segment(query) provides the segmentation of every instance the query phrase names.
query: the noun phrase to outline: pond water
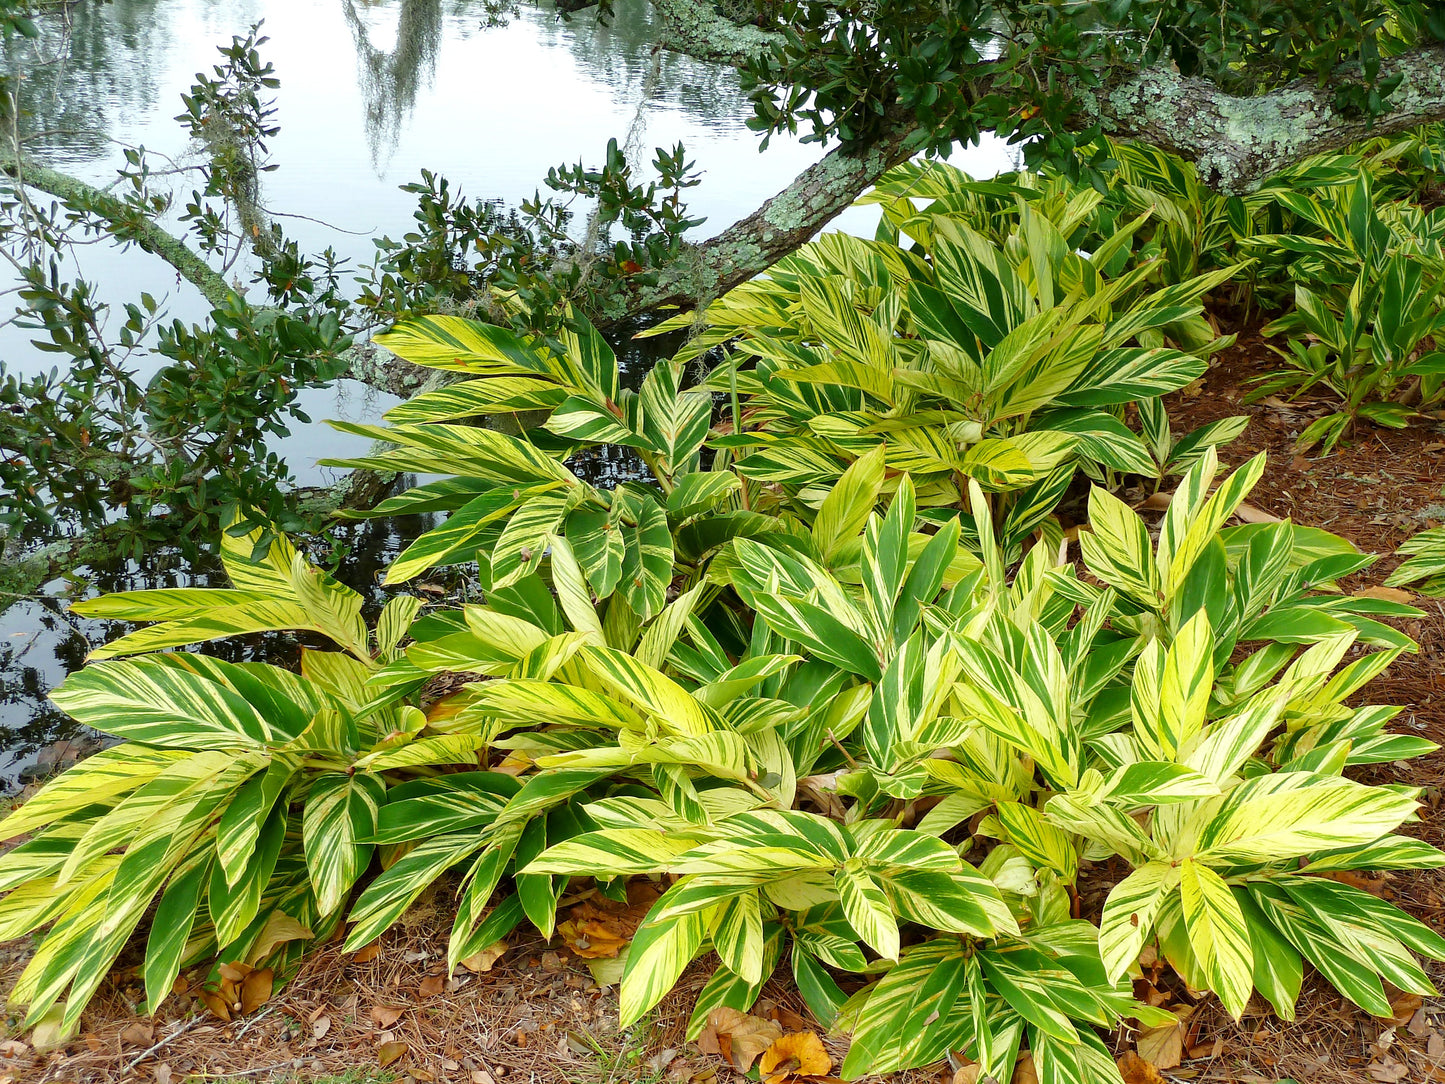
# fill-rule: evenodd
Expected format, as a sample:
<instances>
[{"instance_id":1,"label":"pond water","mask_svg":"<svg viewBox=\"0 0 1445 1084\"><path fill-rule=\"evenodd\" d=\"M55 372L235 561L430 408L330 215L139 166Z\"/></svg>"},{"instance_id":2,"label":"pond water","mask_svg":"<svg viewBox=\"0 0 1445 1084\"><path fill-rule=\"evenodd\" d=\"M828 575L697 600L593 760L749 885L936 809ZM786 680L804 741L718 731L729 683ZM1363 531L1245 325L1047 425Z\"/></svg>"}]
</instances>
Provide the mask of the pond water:
<instances>
[{"instance_id":1,"label":"pond water","mask_svg":"<svg viewBox=\"0 0 1445 1084\"><path fill-rule=\"evenodd\" d=\"M262 202L306 252L332 247L355 267L373 260L372 237L406 233L416 200L398 189L426 168L445 176L467 195L515 204L537 192L550 166L600 159L609 137L625 140L649 162L653 148L683 142L704 177L689 202L707 220L697 233L707 237L750 212L822 153L816 145L776 138L765 154L744 122L750 113L732 70L653 50L656 30L647 0L617 0L611 25L600 26L590 10L563 22L551 8L525 5L495 26L481 0L80 0L45 15L38 43L16 41L0 49L0 60L21 82L21 128L33 159L101 187L113 183L127 147L144 145L159 167L199 160L174 118L196 74L218 62L217 47L264 19L262 54L276 67L279 134L270 144L275 171L264 175ZM88 570L92 579L56 581L35 598L1 601L0 658L0 787L14 782L20 767L63 731L63 720L44 698L47 691L115 629L67 615L63 601L73 593L190 583L175 559L160 554L144 563ZM171 317L201 322L209 310L199 293L159 260L138 251L92 244L75 254L75 266L115 308L146 291L162 300ZM328 484L336 478L314 460L357 451L360 446L320 424L322 418L375 419L393 400L347 381L308 395L302 405L316 421L275 445L304 484ZM340 573L358 589L374 589L376 568L403 543L406 525L358 531ZM30 333L11 324L0 329L0 358L14 371L35 372L55 364L29 344ZM1010 151L990 140L958 159L974 175L989 176L1014 164ZM851 209L831 227L871 234L877 212ZM617 473L619 464L597 463L602 478ZM276 645L251 644L233 650L270 652ZM231 272L243 286L250 275L241 264Z\"/></svg>"}]
</instances>

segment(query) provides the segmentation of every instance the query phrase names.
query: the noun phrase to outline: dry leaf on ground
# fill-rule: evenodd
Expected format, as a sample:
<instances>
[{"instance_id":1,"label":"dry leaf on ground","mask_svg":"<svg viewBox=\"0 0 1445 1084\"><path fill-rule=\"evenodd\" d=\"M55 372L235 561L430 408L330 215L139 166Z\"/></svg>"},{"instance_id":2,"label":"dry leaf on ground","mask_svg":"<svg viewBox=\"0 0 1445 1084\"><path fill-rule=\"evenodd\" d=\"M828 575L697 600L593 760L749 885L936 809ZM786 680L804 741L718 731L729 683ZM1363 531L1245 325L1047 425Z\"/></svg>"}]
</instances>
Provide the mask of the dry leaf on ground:
<instances>
[{"instance_id":1,"label":"dry leaf on ground","mask_svg":"<svg viewBox=\"0 0 1445 1084\"><path fill-rule=\"evenodd\" d=\"M478 951L460 961L463 966L473 973L482 973L491 971L497 961L504 955L508 948L507 941L498 941L493 944Z\"/></svg>"},{"instance_id":2,"label":"dry leaf on ground","mask_svg":"<svg viewBox=\"0 0 1445 1084\"><path fill-rule=\"evenodd\" d=\"M1419 994L1404 993L1396 996L1390 1001L1391 1015L1388 1019L1393 1026L1405 1026L1422 1006L1422 999Z\"/></svg>"},{"instance_id":3,"label":"dry leaf on ground","mask_svg":"<svg viewBox=\"0 0 1445 1084\"><path fill-rule=\"evenodd\" d=\"M381 947L379 942L374 942L365 946L356 952L353 957L354 962L360 964L370 962L380 955Z\"/></svg>"},{"instance_id":4,"label":"dry leaf on ground","mask_svg":"<svg viewBox=\"0 0 1445 1084\"><path fill-rule=\"evenodd\" d=\"M370 1012L372 1021L378 1028L385 1029L390 1028L403 1014L406 1010L404 1006L374 1005Z\"/></svg>"},{"instance_id":5,"label":"dry leaf on ground","mask_svg":"<svg viewBox=\"0 0 1445 1084\"><path fill-rule=\"evenodd\" d=\"M1413 604L1417 597L1414 593L1397 588L1380 586L1369 586L1353 593L1358 597L1365 597L1406 604Z\"/></svg>"},{"instance_id":6,"label":"dry leaf on ground","mask_svg":"<svg viewBox=\"0 0 1445 1084\"><path fill-rule=\"evenodd\" d=\"M248 1014L254 1011L272 997L274 976L272 969L267 968L250 972L242 981L240 993L241 1012Z\"/></svg>"},{"instance_id":7,"label":"dry leaf on ground","mask_svg":"<svg viewBox=\"0 0 1445 1084\"><path fill-rule=\"evenodd\" d=\"M832 1060L814 1031L788 1033L775 1040L762 1055L759 1061L759 1076L769 1084L776 1084L801 1078L825 1076L832 1070Z\"/></svg>"},{"instance_id":8,"label":"dry leaf on ground","mask_svg":"<svg viewBox=\"0 0 1445 1084\"><path fill-rule=\"evenodd\" d=\"M1180 1065L1184 1052L1184 1037L1181 1019L1178 1022L1144 1030L1137 1036L1136 1047L1139 1056L1160 1069L1171 1069Z\"/></svg>"},{"instance_id":9,"label":"dry leaf on ground","mask_svg":"<svg viewBox=\"0 0 1445 1084\"><path fill-rule=\"evenodd\" d=\"M271 913L260 934L247 953L247 961L252 964L269 957L277 946L286 942L299 939L309 939L314 936L312 930L284 912L278 910Z\"/></svg>"},{"instance_id":10,"label":"dry leaf on ground","mask_svg":"<svg viewBox=\"0 0 1445 1084\"><path fill-rule=\"evenodd\" d=\"M1040 1084L1031 1053L1025 1053L1020 1055L1016 1062L1012 1077L1011 1084Z\"/></svg>"},{"instance_id":11,"label":"dry leaf on ground","mask_svg":"<svg viewBox=\"0 0 1445 1084\"><path fill-rule=\"evenodd\" d=\"M1239 505L1233 514L1243 523L1274 523L1281 522L1280 517L1274 515L1246 502Z\"/></svg>"},{"instance_id":12,"label":"dry leaf on ground","mask_svg":"<svg viewBox=\"0 0 1445 1084\"><path fill-rule=\"evenodd\" d=\"M718 1054L730 1063L737 1072L746 1074L755 1062L773 1043L782 1038L782 1030L776 1023L745 1014L729 1007L718 1007L709 1013L707 1026L698 1038L698 1049L704 1053Z\"/></svg>"},{"instance_id":13,"label":"dry leaf on ground","mask_svg":"<svg viewBox=\"0 0 1445 1084\"><path fill-rule=\"evenodd\" d=\"M628 942L628 934L613 922L594 919L582 919L563 922L558 925L557 932L572 953L583 959L614 958Z\"/></svg>"},{"instance_id":14,"label":"dry leaf on ground","mask_svg":"<svg viewBox=\"0 0 1445 1084\"><path fill-rule=\"evenodd\" d=\"M143 1047L149 1047L153 1040L153 1027L143 1022L137 1021L126 1026L120 1033L121 1040L126 1044Z\"/></svg>"},{"instance_id":15,"label":"dry leaf on ground","mask_svg":"<svg viewBox=\"0 0 1445 1084\"><path fill-rule=\"evenodd\" d=\"M1126 1084L1165 1084L1165 1079L1155 1066L1133 1051L1128 1051L1116 1061L1121 1076Z\"/></svg>"},{"instance_id":16,"label":"dry leaf on ground","mask_svg":"<svg viewBox=\"0 0 1445 1084\"><path fill-rule=\"evenodd\" d=\"M200 994L201 1000L212 1014L224 1022L229 1022L232 1018L231 1008L226 999L220 994L211 990L202 990Z\"/></svg>"},{"instance_id":17,"label":"dry leaf on ground","mask_svg":"<svg viewBox=\"0 0 1445 1084\"><path fill-rule=\"evenodd\" d=\"M254 970L251 965L241 962L223 962L218 965L217 970L223 981L239 984Z\"/></svg>"},{"instance_id":18,"label":"dry leaf on ground","mask_svg":"<svg viewBox=\"0 0 1445 1084\"><path fill-rule=\"evenodd\" d=\"M389 1041L381 1044L377 1049L377 1058L379 1066L385 1068L397 1062L407 1052L408 1046L405 1042L397 1041Z\"/></svg>"}]
</instances>

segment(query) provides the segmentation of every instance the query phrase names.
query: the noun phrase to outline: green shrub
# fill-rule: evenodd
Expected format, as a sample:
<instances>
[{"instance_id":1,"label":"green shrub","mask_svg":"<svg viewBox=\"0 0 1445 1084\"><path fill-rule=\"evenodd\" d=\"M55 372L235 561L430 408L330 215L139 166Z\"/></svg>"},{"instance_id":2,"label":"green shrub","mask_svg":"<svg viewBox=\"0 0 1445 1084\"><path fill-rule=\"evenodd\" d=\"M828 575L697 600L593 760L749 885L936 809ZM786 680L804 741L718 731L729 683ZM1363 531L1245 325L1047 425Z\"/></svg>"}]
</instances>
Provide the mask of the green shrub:
<instances>
[{"instance_id":1,"label":"green shrub","mask_svg":"<svg viewBox=\"0 0 1445 1084\"><path fill-rule=\"evenodd\" d=\"M1277 350L1291 367L1267 378L1253 394L1257 397L1290 389L1298 394L1321 386L1341 400L1341 408L1313 422L1298 438L1301 449L1323 444L1327 451L1351 431L1357 418L1396 428L1441 401L1445 389L1445 211L1424 212L1410 202L1377 200L1369 172L1361 172L1354 184L1276 197L1314 228L1309 235L1263 235L1254 240L1294 255L1288 274L1295 281L1293 309L1264 328L1265 334L1289 336L1286 350Z\"/></svg>"},{"instance_id":2,"label":"green shrub","mask_svg":"<svg viewBox=\"0 0 1445 1084\"><path fill-rule=\"evenodd\" d=\"M224 542L234 589L133 592L84 604L93 615L159 622L113 643L55 694L76 719L129 739L52 782L7 822L37 836L0 858L1 914L10 937L51 924L14 995L34 1021L62 997L73 1023L153 900L145 979L153 1008L180 967L217 957L289 972L308 943L349 921L348 949L373 940L449 868L464 874L448 956L452 965L526 921L550 937L559 898L582 878L618 897L629 878L674 876L630 944L620 991L624 1023L647 1013L700 953L718 957L689 1025L695 1035L714 1006L748 1007L783 959L819 1019L853 1034L846 1075L922 1065L961 1050L1004 1080L1023 1046L1053 1080L1118 1079L1095 1027L1163 1017L1131 999L1127 977L1148 942L1195 988L1214 990L1236 1015L1253 987L1288 1017L1306 960L1364 1009L1382 1011L1381 978L1404 990L1431 990L1411 953L1445 957L1445 941L1388 904L1319 874L1343 869L1436 866L1445 856L1393 831L1416 810L1414 790L1352 782L1350 766L1413 757L1434 746L1384 730L1393 710L1345 704L1410 641L1377 620L1417 612L1395 603L1340 595L1332 582L1370 562L1328 533L1286 524L1224 526L1259 474L1259 459L1214 487L1216 456L1208 449L1181 483L1154 543L1134 512L1095 489L1079 568L1053 545L1037 545L1011 570L979 484L968 484L977 555L964 545L958 518L937 526L922 515L910 478L887 479L878 449L845 470L810 526L781 515L759 536L734 535L696 564L670 567L666 601L651 618L624 617L621 593L597 599L563 526L547 528L536 565L502 585L481 553L482 603L420 615L415 599L394 600L371 635L359 618L360 602L276 541L252 564L253 535ZM300 674L159 649L271 627L321 633L343 651L305 650ZM1101 878L1112 854L1135 870L1112 888L1100 922L1072 911L1080 878ZM419 711L434 674L474 679ZM541 453L520 439L495 434L497 463Z\"/></svg>"},{"instance_id":3,"label":"green shrub","mask_svg":"<svg viewBox=\"0 0 1445 1084\"><path fill-rule=\"evenodd\" d=\"M1396 587L1414 585L1415 589L1426 595L1437 596L1445 595L1445 528L1436 527L1419 532L1401 545L1397 553L1405 555L1407 559L1386 577L1385 586Z\"/></svg>"},{"instance_id":4,"label":"green shrub","mask_svg":"<svg viewBox=\"0 0 1445 1084\"><path fill-rule=\"evenodd\" d=\"M1230 419L1175 441L1156 424L1147 443L1126 424L1131 402L1157 420L1159 398L1203 374L1208 354L1220 346L1201 317L1200 297L1236 272L1232 266L1155 291L1144 287L1153 267L1147 260L1112 277L1102 273L1147 215L1123 224L1088 257L1070 245L1071 225L1094 201L1078 197L1068 203L1020 200L988 235L944 198L897 222L913 246L827 234L705 309L705 329L685 348L684 357L723 345L726 359L708 377L707 387L738 400L734 413L740 429L712 442L738 456L738 473L765 485L780 485L811 506L853 460L874 447L885 447L885 467L914 476L920 506L943 515L962 504L969 478L994 494L998 530L1011 557L1049 515L1079 470L1100 481L1183 470L1211 445L1239 435L1244 419ZM951 188L960 177L936 167L923 179ZM652 330L654 335L691 322L685 315ZM1190 342L1190 350L1168 346L1169 340Z\"/></svg>"}]
</instances>

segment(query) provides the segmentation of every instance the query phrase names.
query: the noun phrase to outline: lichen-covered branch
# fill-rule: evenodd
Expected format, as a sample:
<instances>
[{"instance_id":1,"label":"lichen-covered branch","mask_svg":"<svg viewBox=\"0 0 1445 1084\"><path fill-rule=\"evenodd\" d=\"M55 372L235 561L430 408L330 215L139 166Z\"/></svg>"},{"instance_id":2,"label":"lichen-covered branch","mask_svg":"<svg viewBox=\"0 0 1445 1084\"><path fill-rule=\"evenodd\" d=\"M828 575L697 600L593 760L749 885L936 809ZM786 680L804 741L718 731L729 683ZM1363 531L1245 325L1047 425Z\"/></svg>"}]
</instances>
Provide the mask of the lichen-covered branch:
<instances>
[{"instance_id":1,"label":"lichen-covered branch","mask_svg":"<svg viewBox=\"0 0 1445 1084\"><path fill-rule=\"evenodd\" d=\"M1256 96L1233 96L1206 79L1184 77L1166 66L1138 71L1097 94L1086 106L1083 122L1098 121L1110 137L1150 142L1196 163L1203 182L1228 193L1241 193L1257 186L1266 177L1311 155L1333 151L1367 138L1393 134L1421 124L1445 120L1445 44L1421 47L1381 62L1380 82L1399 74L1401 81L1388 100L1391 112L1374 118L1339 113L1334 104L1340 80L1351 78L1348 71L1324 85L1304 79Z\"/></svg>"},{"instance_id":2,"label":"lichen-covered branch","mask_svg":"<svg viewBox=\"0 0 1445 1084\"><path fill-rule=\"evenodd\" d=\"M118 239L132 242L169 263L182 277L193 284L213 307L222 307L233 292L222 277L183 241L164 230L147 216L138 214L118 198L77 179L27 160L17 163L13 157L0 161L0 171L28 187L56 196L74 208L87 210L103 218L112 226Z\"/></svg>"},{"instance_id":3,"label":"lichen-covered branch","mask_svg":"<svg viewBox=\"0 0 1445 1084\"><path fill-rule=\"evenodd\" d=\"M861 147L835 148L754 211L713 238L687 248L661 275L655 286L632 289L603 303L593 317L598 326L609 327L631 316L664 305L688 305L708 301L755 276L811 239L885 172L909 158L908 140L917 125L901 110L890 117L876 138Z\"/></svg>"},{"instance_id":4,"label":"lichen-covered branch","mask_svg":"<svg viewBox=\"0 0 1445 1084\"><path fill-rule=\"evenodd\" d=\"M718 11L713 4L704 0L653 0L653 7L661 22L663 31L657 41L661 47L699 59L738 66L758 55L780 36L750 24L733 20Z\"/></svg>"}]
</instances>

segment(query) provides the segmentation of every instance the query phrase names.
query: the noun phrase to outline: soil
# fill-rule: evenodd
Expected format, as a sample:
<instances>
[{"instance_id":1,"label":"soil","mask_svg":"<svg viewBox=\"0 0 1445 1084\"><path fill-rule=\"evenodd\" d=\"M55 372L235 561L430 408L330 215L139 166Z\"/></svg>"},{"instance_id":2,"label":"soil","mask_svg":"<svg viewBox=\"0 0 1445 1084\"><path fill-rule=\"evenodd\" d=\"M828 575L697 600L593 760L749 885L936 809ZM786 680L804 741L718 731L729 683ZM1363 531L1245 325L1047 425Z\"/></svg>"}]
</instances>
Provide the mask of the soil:
<instances>
[{"instance_id":1,"label":"soil","mask_svg":"<svg viewBox=\"0 0 1445 1084\"><path fill-rule=\"evenodd\" d=\"M51 1081L311 1080L351 1072L356 1079L558 1084L712 1084L740 1079L720 1057L700 1053L682 1035L694 996L708 972L691 970L648 1023L618 1030L615 989L598 983L580 959L539 941L514 943L488 970L444 975L451 900L443 887L368 951L344 956L334 943L310 956L297 978L249 1016L227 1023L208 1013L188 989L169 999L153 1021L136 1015L141 992L124 978L106 984L85 1017L80 1037L61 1050L41 1055L19 1040L0 1044L0 1084ZM1269 467L1248 502L1260 511L1337 532L1382 560L1344 586L1350 591L1380 584L1397 561L1388 556L1412 533L1445 522L1445 425L1432 420L1400 431L1362 427L1332 455L1297 456L1293 442L1310 420L1331 409L1325 399L1244 404L1250 380L1277 367L1257 333L1246 331L1199 382L1170 399L1170 419L1178 433L1219 418L1246 413L1253 419L1243 437L1220 452L1229 467L1265 450ZM1200 1002L1177 1039L1181 1061L1163 1075L1171 1080L1345 1082L1445 1081L1445 1000L1396 999L1394 1021L1371 1019L1321 982L1308 979L1294 1024L1250 1013L1237 1025L1210 998ZM1394 726L1445 744L1445 600L1417 599L1424 616L1405 625L1421 650L1402 657L1366 690L1369 701L1404 705ZM1406 829L1445 847L1445 752L1375 769L1371 782L1398 782L1425 788L1421 820ZM1394 875L1369 887L1445 932L1445 872ZM780 971L756 1012L789 1028L806 1012ZM28 955L27 942L0 946L0 983L8 986ZM957 1066L939 1065L891 1079L897 1084L953 1081ZM1123 1063L1130 1084L1162 1078L1136 1059ZM1131 1058L1137 1036L1123 1031L1112 1038L1118 1054ZM1176 993L1172 1008L1187 1004L1187 994ZM1431 975L1439 984L1445 968L1436 964ZM844 1048L828 1041L836 1062Z\"/></svg>"}]
</instances>

